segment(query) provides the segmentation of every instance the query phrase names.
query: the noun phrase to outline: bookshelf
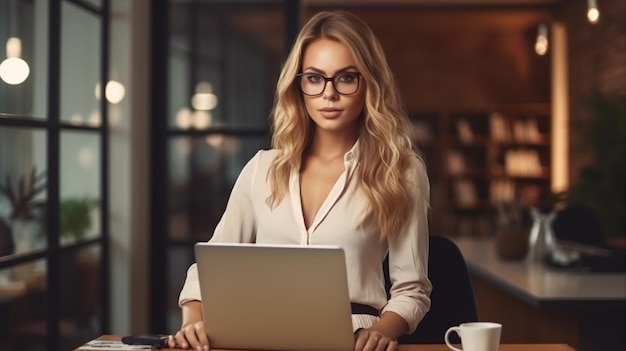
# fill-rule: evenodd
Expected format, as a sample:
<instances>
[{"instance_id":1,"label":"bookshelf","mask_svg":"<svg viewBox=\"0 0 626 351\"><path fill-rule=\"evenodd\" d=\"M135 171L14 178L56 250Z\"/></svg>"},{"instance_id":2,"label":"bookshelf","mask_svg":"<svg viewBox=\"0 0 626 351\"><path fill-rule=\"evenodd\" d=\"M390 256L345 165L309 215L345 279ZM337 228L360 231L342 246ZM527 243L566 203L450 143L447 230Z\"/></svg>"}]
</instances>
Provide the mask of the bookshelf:
<instances>
[{"instance_id":1,"label":"bookshelf","mask_svg":"<svg viewBox=\"0 0 626 351\"><path fill-rule=\"evenodd\" d=\"M413 139L423 154L427 164L431 185L431 232L451 236L469 236L478 237L491 235L495 207L499 202L516 200L523 205L530 205L539 195L550 191L551 143L551 130L550 105L546 104L523 104L490 106L485 108L421 111L410 113L414 128Z\"/></svg>"}]
</instances>

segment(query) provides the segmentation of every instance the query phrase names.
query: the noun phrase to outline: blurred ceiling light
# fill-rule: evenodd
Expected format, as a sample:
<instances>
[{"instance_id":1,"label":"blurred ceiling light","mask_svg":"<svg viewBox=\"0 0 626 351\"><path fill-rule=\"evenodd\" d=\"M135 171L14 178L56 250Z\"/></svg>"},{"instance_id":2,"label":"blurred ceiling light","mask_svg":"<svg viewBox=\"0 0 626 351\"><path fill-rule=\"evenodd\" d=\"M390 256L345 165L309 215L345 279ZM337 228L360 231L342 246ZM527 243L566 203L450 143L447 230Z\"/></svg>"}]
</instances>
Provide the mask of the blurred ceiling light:
<instances>
[{"instance_id":1,"label":"blurred ceiling light","mask_svg":"<svg viewBox=\"0 0 626 351\"><path fill-rule=\"evenodd\" d=\"M115 80L111 80L107 82L105 89L105 95L108 102L112 104L118 104L124 98L125 94L125 88L123 84ZM100 83L97 83L95 87L95 96L99 101L101 94L101 90Z\"/></svg>"},{"instance_id":2,"label":"blurred ceiling light","mask_svg":"<svg viewBox=\"0 0 626 351\"><path fill-rule=\"evenodd\" d=\"M194 111L192 119L193 119L192 123L195 128L198 129L204 129L208 128L211 124L212 120L212 116L210 112L208 111Z\"/></svg>"},{"instance_id":3,"label":"blurred ceiling light","mask_svg":"<svg viewBox=\"0 0 626 351\"><path fill-rule=\"evenodd\" d=\"M192 97L191 102L192 107L196 110L206 110L204 111L213 110L217 106L218 102L217 95L213 94L213 90L212 86L209 82L205 81L200 81L196 86L195 93Z\"/></svg>"},{"instance_id":4,"label":"blurred ceiling light","mask_svg":"<svg viewBox=\"0 0 626 351\"><path fill-rule=\"evenodd\" d=\"M17 9L17 1L13 0L10 4L10 14L6 14L10 22L10 27L8 33L9 38L6 43L6 59L0 63L0 79L11 85L16 85L20 84L26 80L30 73L30 69L26 61L21 58L22 45L21 40L17 35L17 22L19 19Z\"/></svg>"},{"instance_id":5,"label":"blurred ceiling light","mask_svg":"<svg viewBox=\"0 0 626 351\"><path fill-rule=\"evenodd\" d=\"M192 107L196 110L206 110L204 111L213 110L217 105L217 96L211 93L197 93L192 96L191 103Z\"/></svg>"},{"instance_id":6,"label":"blurred ceiling light","mask_svg":"<svg viewBox=\"0 0 626 351\"><path fill-rule=\"evenodd\" d=\"M109 102L113 104L117 104L124 98L125 94L125 88L123 84L119 82L114 80L110 80L107 84L105 90L106 97Z\"/></svg>"},{"instance_id":7,"label":"blurred ceiling light","mask_svg":"<svg viewBox=\"0 0 626 351\"><path fill-rule=\"evenodd\" d=\"M598 22L599 21L600 13L597 6L597 1L595 0L588 0L588 4L587 17L590 23L594 24Z\"/></svg>"},{"instance_id":8,"label":"blurred ceiling light","mask_svg":"<svg viewBox=\"0 0 626 351\"><path fill-rule=\"evenodd\" d=\"M547 53L548 47L548 32L547 25L542 23L538 27L538 31L536 40L535 45L535 50L538 55L544 55Z\"/></svg>"},{"instance_id":9,"label":"blurred ceiling light","mask_svg":"<svg viewBox=\"0 0 626 351\"><path fill-rule=\"evenodd\" d=\"M0 65L0 78L8 84L15 85L20 84L28 78L30 71L28 64L21 57L21 40L16 37L11 37L7 40L6 47L6 52L7 58Z\"/></svg>"},{"instance_id":10,"label":"blurred ceiling light","mask_svg":"<svg viewBox=\"0 0 626 351\"><path fill-rule=\"evenodd\" d=\"M177 112L176 117L176 124L178 128L183 129L189 129L192 123L192 112L187 108L182 108Z\"/></svg>"}]
</instances>

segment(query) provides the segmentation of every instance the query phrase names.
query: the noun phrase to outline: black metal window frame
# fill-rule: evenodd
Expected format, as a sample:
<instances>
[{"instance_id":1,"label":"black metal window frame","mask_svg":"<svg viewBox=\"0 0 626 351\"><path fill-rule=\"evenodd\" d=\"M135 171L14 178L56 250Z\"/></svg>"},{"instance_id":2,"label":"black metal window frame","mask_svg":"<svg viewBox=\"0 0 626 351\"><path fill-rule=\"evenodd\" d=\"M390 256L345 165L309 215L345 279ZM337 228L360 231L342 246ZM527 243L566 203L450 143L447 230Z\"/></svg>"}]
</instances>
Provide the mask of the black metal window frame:
<instances>
[{"instance_id":1,"label":"black metal window frame","mask_svg":"<svg viewBox=\"0 0 626 351\"><path fill-rule=\"evenodd\" d=\"M98 300L101 308L100 315L101 334L109 333L110 316L109 241L109 175L108 153L109 143L108 120L108 108L106 99L101 99L99 108L102 113L102 120L100 126L79 126L61 121L60 111L61 63L61 7L63 3L72 4L101 19L101 66L99 70L100 81L104 82L108 81L109 47L110 0L102 0L102 7L80 0L49 0L48 23L48 66L46 119L42 119L7 113L0 113L0 127L23 128L46 131L47 135L46 145L47 181L47 210L51 215L47 216L47 248L29 253L21 254L0 258L0 269L8 268L24 263L42 259L47 261L47 293L46 297L47 311L47 350L56 350L60 342L60 324L61 312L59 307L61 274L60 261L62 255L69 252L77 252L86 247L99 246L101 258L100 267L100 295ZM100 137L100 195L100 214L101 220L100 237L82 241L64 246L59 246L60 228L59 214L60 188L60 132L68 130L96 132ZM101 84L101 96L105 96L104 92L105 84Z\"/></svg>"},{"instance_id":2,"label":"black metal window frame","mask_svg":"<svg viewBox=\"0 0 626 351\"><path fill-rule=\"evenodd\" d=\"M164 307L168 303L167 299L168 295L164 286L168 286L167 278L164 273L168 271L168 249L175 247L190 246L190 241L172 240L168 238L167 227L168 200L166 193L162 190L167 188L168 161L167 154L167 141L174 137L186 136L194 137L218 134L236 137L244 137L255 136L266 137L269 129L244 127L213 128L209 131L201 130L179 130L168 127L168 90L169 20L168 16L169 0L153 0L151 31L152 35L151 48L152 65L151 70L152 83L151 100L152 121L151 138L152 168L151 177L151 205L150 276L150 331L154 333L161 333L167 330L167 314ZM296 37L299 26L300 1L294 0L283 0L285 15L285 50L289 49Z\"/></svg>"}]
</instances>

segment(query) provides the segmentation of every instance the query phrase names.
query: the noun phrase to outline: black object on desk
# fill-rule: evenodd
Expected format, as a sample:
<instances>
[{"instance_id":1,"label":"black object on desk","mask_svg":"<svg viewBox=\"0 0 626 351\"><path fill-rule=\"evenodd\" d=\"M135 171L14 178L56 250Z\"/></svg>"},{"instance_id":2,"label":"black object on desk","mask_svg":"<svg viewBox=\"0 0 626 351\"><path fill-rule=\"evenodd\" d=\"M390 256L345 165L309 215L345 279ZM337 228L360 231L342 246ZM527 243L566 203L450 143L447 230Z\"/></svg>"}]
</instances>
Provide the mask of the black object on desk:
<instances>
[{"instance_id":1,"label":"black object on desk","mask_svg":"<svg viewBox=\"0 0 626 351\"><path fill-rule=\"evenodd\" d=\"M160 334L145 334L143 335L134 335L126 336L122 337L122 343L129 345L144 345L149 346L153 349L158 349L167 346L168 335Z\"/></svg>"},{"instance_id":2,"label":"black object on desk","mask_svg":"<svg viewBox=\"0 0 626 351\"><path fill-rule=\"evenodd\" d=\"M618 249L579 244L579 243L557 240L557 249L545 258L546 265L556 268L569 269L592 272L626 272L626 254L622 251Z\"/></svg>"}]
</instances>

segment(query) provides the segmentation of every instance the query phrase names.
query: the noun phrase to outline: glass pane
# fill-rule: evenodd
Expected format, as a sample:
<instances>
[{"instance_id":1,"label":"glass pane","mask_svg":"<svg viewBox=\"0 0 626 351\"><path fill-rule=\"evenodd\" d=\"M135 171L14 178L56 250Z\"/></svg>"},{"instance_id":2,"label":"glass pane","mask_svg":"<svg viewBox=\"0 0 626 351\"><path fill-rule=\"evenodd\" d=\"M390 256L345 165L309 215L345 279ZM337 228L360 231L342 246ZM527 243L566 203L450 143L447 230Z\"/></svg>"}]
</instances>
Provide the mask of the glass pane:
<instances>
[{"instance_id":1,"label":"glass pane","mask_svg":"<svg viewBox=\"0 0 626 351\"><path fill-rule=\"evenodd\" d=\"M217 126L265 128L272 105L274 89L284 54L284 11L282 2L256 3L234 1L230 2L170 2L170 15L171 29L169 41L169 126L180 129L205 129Z\"/></svg>"},{"instance_id":2,"label":"glass pane","mask_svg":"<svg viewBox=\"0 0 626 351\"><path fill-rule=\"evenodd\" d=\"M48 34L48 0L18 1L0 1L0 113L7 113L22 116L33 116L42 117L46 115L47 95Z\"/></svg>"},{"instance_id":3,"label":"glass pane","mask_svg":"<svg viewBox=\"0 0 626 351\"><path fill-rule=\"evenodd\" d=\"M101 8L102 6L102 0L82 0L83 2L96 6L97 8Z\"/></svg>"},{"instance_id":4,"label":"glass pane","mask_svg":"<svg viewBox=\"0 0 626 351\"><path fill-rule=\"evenodd\" d=\"M20 128L0 127L0 256L25 253L46 247L46 240L45 225L42 225L45 220L46 182L46 135L45 131Z\"/></svg>"},{"instance_id":5,"label":"glass pane","mask_svg":"<svg viewBox=\"0 0 626 351\"><path fill-rule=\"evenodd\" d=\"M61 91L60 98L61 120L75 124L81 125L100 126L102 117L98 100L100 93L101 51L101 19L70 3L64 2L62 6L61 36Z\"/></svg>"},{"instance_id":6,"label":"glass pane","mask_svg":"<svg viewBox=\"0 0 626 351\"><path fill-rule=\"evenodd\" d=\"M0 349L6 351L29 350L44 350L47 345L47 329L46 325L47 311L46 297L47 293L46 282L46 266L43 260L26 263L9 268L0 270Z\"/></svg>"},{"instance_id":7,"label":"glass pane","mask_svg":"<svg viewBox=\"0 0 626 351\"><path fill-rule=\"evenodd\" d=\"M101 158L100 137L97 133L85 132L61 132L60 201L60 241L63 245L75 242L78 240L96 237L100 235L100 206Z\"/></svg>"},{"instance_id":8,"label":"glass pane","mask_svg":"<svg viewBox=\"0 0 626 351\"><path fill-rule=\"evenodd\" d=\"M167 293L167 306L166 310L167 316L167 333L173 333L180 329L182 322L182 318L181 311L178 305L178 298L186 276L187 270L194 261L193 244L186 247L173 247L169 248L168 263L169 264L167 282L168 282Z\"/></svg>"},{"instance_id":9,"label":"glass pane","mask_svg":"<svg viewBox=\"0 0 626 351\"><path fill-rule=\"evenodd\" d=\"M59 303L60 313L60 324L61 344L58 350L72 350L88 341L100 336L101 327L100 322L101 281L100 277L101 267L101 254L99 245L80 250L71 251L63 254L60 261L61 266Z\"/></svg>"},{"instance_id":10,"label":"glass pane","mask_svg":"<svg viewBox=\"0 0 626 351\"><path fill-rule=\"evenodd\" d=\"M232 188L242 168L259 148L267 148L267 141L262 137L233 137L216 134L201 138L192 138L186 137L172 138L169 145L169 199L169 233L171 239L183 239L208 240L221 216Z\"/></svg>"}]
</instances>

